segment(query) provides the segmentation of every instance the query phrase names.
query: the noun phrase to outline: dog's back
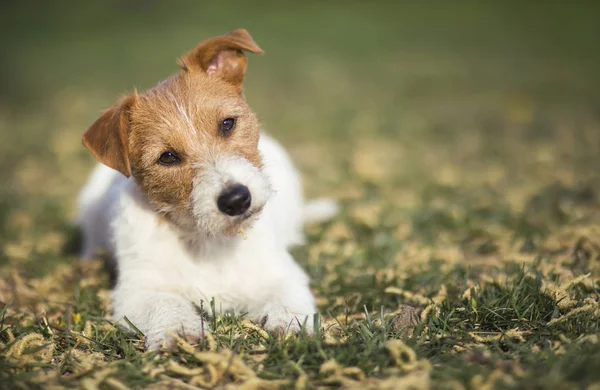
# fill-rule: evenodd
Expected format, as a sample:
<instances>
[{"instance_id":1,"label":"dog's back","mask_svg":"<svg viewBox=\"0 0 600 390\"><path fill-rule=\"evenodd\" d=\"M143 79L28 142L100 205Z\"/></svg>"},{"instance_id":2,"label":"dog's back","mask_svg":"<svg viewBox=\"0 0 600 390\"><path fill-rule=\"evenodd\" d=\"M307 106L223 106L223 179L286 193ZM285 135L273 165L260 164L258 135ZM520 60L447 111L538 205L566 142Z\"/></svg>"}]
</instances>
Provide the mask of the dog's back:
<instances>
[{"instance_id":1,"label":"dog's back","mask_svg":"<svg viewBox=\"0 0 600 390\"><path fill-rule=\"evenodd\" d=\"M83 258L88 259L96 256L103 251L112 252L112 246L110 236L110 223L112 216L114 204L118 201L118 194L116 190L118 188L128 180L118 172L102 164L98 164L95 168L81 192L79 198L79 208L78 223L82 230L83 238L82 254Z\"/></svg>"}]
</instances>

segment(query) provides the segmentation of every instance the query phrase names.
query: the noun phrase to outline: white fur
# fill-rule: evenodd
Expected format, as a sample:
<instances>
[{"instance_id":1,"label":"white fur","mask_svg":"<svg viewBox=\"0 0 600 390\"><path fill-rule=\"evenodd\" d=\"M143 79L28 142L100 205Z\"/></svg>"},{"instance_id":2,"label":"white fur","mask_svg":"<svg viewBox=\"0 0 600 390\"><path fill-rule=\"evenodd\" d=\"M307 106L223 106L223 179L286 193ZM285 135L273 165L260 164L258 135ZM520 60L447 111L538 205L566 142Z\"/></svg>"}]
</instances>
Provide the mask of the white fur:
<instances>
[{"instance_id":1,"label":"white fur","mask_svg":"<svg viewBox=\"0 0 600 390\"><path fill-rule=\"evenodd\" d=\"M264 163L262 172L242 158L234 156L218 156L207 166L199 166L191 196L194 218L198 226L198 234L183 233L171 224L162 221L139 190L135 182L104 166L97 167L80 196L80 222L84 236L83 257L90 258L103 248L107 250L117 259L119 280L112 294L114 318L122 323L124 315L145 334L147 347L154 350L170 340L170 332L198 338L207 330L195 307L202 305L207 311L213 298L217 309L246 315L254 321L261 322L266 318L265 328L298 331L304 322L308 331L312 331L315 302L308 285L309 279L286 250L289 246L303 242L302 226L304 222L328 218L335 212L335 204L330 201L319 201L313 205L304 203L299 176L284 149L273 139L263 134L259 144ZM239 183L247 186L252 194L251 217L242 222L248 238L220 234L233 220L218 211L215 200L219 192L229 183Z\"/></svg>"},{"instance_id":2,"label":"white fur","mask_svg":"<svg viewBox=\"0 0 600 390\"><path fill-rule=\"evenodd\" d=\"M231 228L232 226L242 228L250 227L266 204L272 194L271 186L268 178L256 167L251 164L244 158L236 156L228 156L215 159L198 167L198 174L194 181L192 200L194 218L200 230L212 238ZM251 207L243 216L233 217L224 214L215 206L215 201L224 188L238 183L243 184L251 191Z\"/></svg>"}]
</instances>

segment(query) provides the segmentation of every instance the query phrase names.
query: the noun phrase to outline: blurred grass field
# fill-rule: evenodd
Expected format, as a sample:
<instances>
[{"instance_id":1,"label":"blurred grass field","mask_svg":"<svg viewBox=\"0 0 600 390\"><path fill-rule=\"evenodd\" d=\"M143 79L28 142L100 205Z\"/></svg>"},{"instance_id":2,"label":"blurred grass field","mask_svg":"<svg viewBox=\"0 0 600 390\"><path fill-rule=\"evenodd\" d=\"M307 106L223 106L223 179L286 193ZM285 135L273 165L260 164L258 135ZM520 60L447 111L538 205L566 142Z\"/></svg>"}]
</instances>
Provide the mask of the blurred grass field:
<instances>
[{"instance_id":1,"label":"blurred grass field","mask_svg":"<svg viewBox=\"0 0 600 390\"><path fill-rule=\"evenodd\" d=\"M383 2L174 2L112 1L95 3L32 1L2 5L0 24L0 388L234 388L386 388L391 389L600 388L600 176L600 40L599 7L593 2ZM323 327L313 339L302 336L279 339L236 317L214 318L215 332L200 346L181 345L180 354L143 354L141 337L124 334L108 322L108 277L99 262L81 264L76 260L77 232L73 225L77 192L95 162L79 143L84 130L123 92L147 89L177 70L175 59L203 39L241 27L247 28L267 54L250 57L245 94L267 130L285 144L303 173L306 191L310 196L331 196L341 201L343 213L327 225L309 227L309 244L293 253L312 278Z\"/></svg>"}]
</instances>

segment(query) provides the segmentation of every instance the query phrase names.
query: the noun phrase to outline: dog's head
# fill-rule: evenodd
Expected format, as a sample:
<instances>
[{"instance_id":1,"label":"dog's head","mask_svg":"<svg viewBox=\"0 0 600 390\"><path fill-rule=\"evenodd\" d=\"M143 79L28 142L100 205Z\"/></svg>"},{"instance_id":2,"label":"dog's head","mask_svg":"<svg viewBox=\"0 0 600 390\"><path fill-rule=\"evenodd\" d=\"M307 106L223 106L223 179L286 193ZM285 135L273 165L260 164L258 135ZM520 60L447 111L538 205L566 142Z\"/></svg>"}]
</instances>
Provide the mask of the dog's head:
<instances>
[{"instance_id":1,"label":"dog's head","mask_svg":"<svg viewBox=\"0 0 600 390\"><path fill-rule=\"evenodd\" d=\"M180 60L181 72L142 94L135 93L122 99L98 118L83 136L83 143L99 161L128 177L132 176L155 210L186 231L200 231L211 236L234 235L241 228L248 227L265 205L271 192L268 180L262 172L261 157L258 150L259 122L243 97L242 84L248 60L243 52L263 53L246 30L239 29L227 34L204 41Z\"/></svg>"}]
</instances>

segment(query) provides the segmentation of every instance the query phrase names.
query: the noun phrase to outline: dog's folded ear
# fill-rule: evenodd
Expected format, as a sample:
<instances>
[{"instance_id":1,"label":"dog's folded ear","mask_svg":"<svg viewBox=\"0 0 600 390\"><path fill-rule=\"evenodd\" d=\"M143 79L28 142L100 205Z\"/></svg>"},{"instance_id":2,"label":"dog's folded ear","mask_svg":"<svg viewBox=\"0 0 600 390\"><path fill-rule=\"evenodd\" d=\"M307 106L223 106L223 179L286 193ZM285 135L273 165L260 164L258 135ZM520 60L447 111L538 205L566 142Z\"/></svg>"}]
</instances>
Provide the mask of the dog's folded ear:
<instances>
[{"instance_id":1,"label":"dog's folded ear","mask_svg":"<svg viewBox=\"0 0 600 390\"><path fill-rule=\"evenodd\" d=\"M83 144L96 158L100 162L120 172L127 177L131 177L131 168L129 158L129 149L128 144L129 140L130 114L137 100L137 95L135 94L124 98L118 103L104 112L91 126L84 135L82 140Z\"/></svg>"},{"instance_id":2,"label":"dog's folded ear","mask_svg":"<svg viewBox=\"0 0 600 390\"><path fill-rule=\"evenodd\" d=\"M180 64L183 70L188 72L198 70L205 72L207 75L219 77L237 87L241 92L243 80L247 65L247 59L243 51L262 54L263 50L256 44L246 29L238 29L226 34L206 40L200 43L190 52L180 59Z\"/></svg>"}]
</instances>

